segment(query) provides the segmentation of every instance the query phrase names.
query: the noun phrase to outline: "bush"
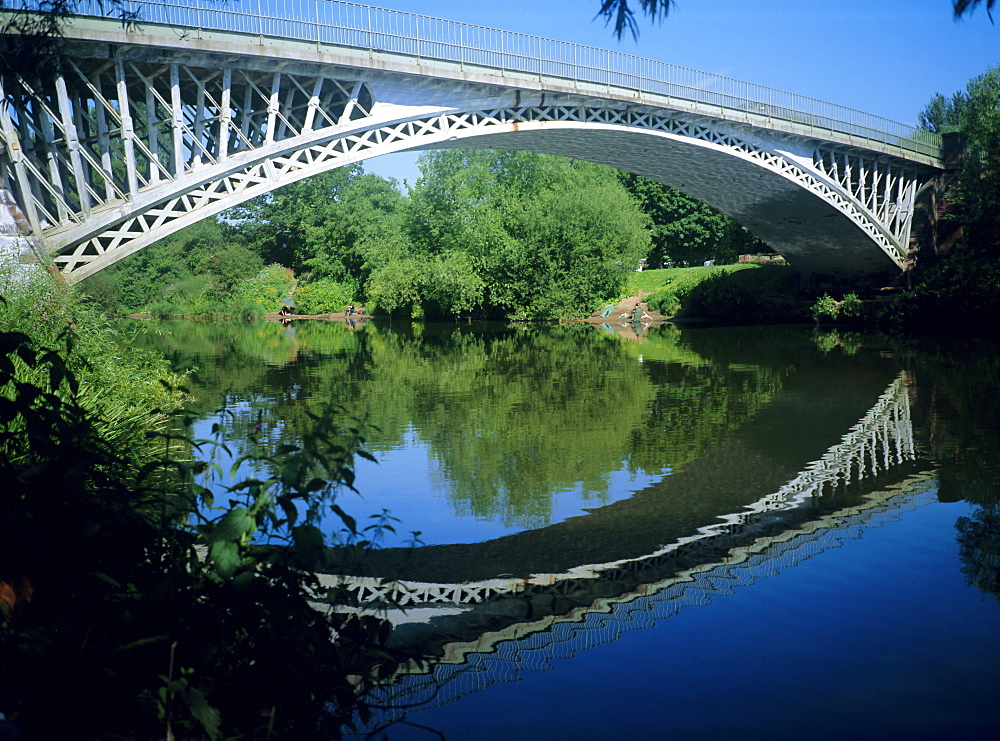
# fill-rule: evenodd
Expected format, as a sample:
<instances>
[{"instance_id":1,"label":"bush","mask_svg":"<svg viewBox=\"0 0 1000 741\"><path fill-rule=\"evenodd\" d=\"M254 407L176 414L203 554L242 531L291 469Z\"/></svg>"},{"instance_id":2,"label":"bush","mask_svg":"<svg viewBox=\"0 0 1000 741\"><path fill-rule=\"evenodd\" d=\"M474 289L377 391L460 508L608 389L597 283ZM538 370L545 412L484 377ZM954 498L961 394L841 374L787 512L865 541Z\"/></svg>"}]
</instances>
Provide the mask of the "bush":
<instances>
[{"instance_id":1,"label":"bush","mask_svg":"<svg viewBox=\"0 0 1000 741\"><path fill-rule=\"evenodd\" d=\"M844 296L840 304L840 312L845 317L855 319L862 317L864 307L863 303L855 293L849 293Z\"/></svg>"},{"instance_id":2,"label":"bush","mask_svg":"<svg viewBox=\"0 0 1000 741\"><path fill-rule=\"evenodd\" d=\"M725 271L712 275L689 289L683 303L683 315L728 324L760 324L805 321L807 316L801 299L797 298L795 292L798 276L792 269L780 266L764 266L751 270Z\"/></svg>"},{"instance_id":3,"label":"bush","mask_svg":"<svg viewBox=\"0 0 1000 741\"><path fill-rule=\"evenodd\" d=\"M814 319L819 322L823 316L835 321L840 311L840 304L828 294L825 294L814 302L811 308L811 313Z\"/></svg>"},{"instance_id":4,"label":"bush","mask_svg":"<svg viewBox=\"0 0 1000 741\"><path fill-rule=\"evenodd\" d=\"M102 431L108 424L83 405L70 351L51 350L21 332L0 332L0 392L6 400L0 420L0 519L6 531L0 542L0 711L29 738L334 738L356 715L359 696L398 667L401 658L387 648L390 626L382 620L314 608L331 597L314 575L326 559L324 537L316 525L325 510L338 514L352 537L362 540L353 520L335 504L337 487L351 488L353 455L361 454L360 424L343 428L333 407L314 417L316 427L273 457L255 453L236 463L252 461L271 475L227 487L222 507L194 476L209 467L185 458L165 457L158 467L142 466L131 446L113 442ZM192 447L195 441L169 434L165 449L176 452L179 438Z\"/></svg>"},{"instance_id":5,"label":"bush","mask_svg":"<svg viewBox=\"0 0 1000 741\"><path fill-rule=\"evenodd\" d=\"M63 286L57 285L48 274L41 273L31 280L8 286L0 297L0 332L22 332L28 327L39 346L71 348L66 355L66 372L74 374L78 381L78 401L96 419L99 431L105 438L135 449L139 455L150 450L146 432L161 428L165 418L154 410L178 406L183 399L180 394L166 390L160 381L164 379L176 387L183 379L170 371L159 353L135 348L121 330L110 325L107 319ZM14 378L16 382L39 383L38 370L32 373L26 364L15 365Z\"/></svg>"},{"instance_id":6,"label":"bush","mask_svg":"<svg viewBox=\"0 0 1000 741\"><path fill-rule=\"evenodd\" d=\"M666 316L672 316L679 312L682 304L682 297L686 295L686 291L665 287L647 297L646 301L649 308Z\"/></svg>"},{"instance_id":7,"label":"bush","mask_svg":"<svg viewBox=\"0 0 1000 741\"><path fill-rule=\"evenodd\" d=\"M273 264L262 269L255 277L240 281L235 285L229 305L233 307L241 308L251 303L259 307L260 314L279 310L281 306L281 300L288 297L294 284L294 276L291 270L276 264Z\"/></svg>"},{"instance_id":8,"label":"bush","mask_svg":"<svg viewBox=\"0 0 1000 741\"><path fill-rule=\"evenodd\" d=\"M353 302L355 287L349 284L329 278L323 278L318 280L309 282L300 282L296 287L293 297L296 303L296 312L302 314L319 314L343 312L348 304Z\"/></svg>"}]
</instances>

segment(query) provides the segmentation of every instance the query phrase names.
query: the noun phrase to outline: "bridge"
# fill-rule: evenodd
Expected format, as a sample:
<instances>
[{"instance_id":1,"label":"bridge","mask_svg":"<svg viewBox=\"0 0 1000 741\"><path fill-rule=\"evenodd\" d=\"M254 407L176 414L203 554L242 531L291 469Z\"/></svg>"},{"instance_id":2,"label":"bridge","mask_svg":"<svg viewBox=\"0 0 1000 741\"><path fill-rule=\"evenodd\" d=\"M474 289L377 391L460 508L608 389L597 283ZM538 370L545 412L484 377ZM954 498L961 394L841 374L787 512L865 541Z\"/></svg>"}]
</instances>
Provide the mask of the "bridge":
<instances>
[{"instance_id":1,"label":"bridge","mask_svg":"<svg viewBox=\"0 0 1000 741\"><path fill-rule=\"evenodd\" d=\"M916 193L942 168L941 142L935 136L879 117L794 94L614 52L376 8L326 0L258 0L252 7L201 0L123 0L122 9L135 21L108 19L99 0L81 0L66 27L62 71L41 79L29 69L0 83L0 189L14 193L17 220L31 259L51 261L71 284L190 224L294 181L368 158L398 151L449 148L504 148L553 153L603 163L659 180L727 213L761 237L803 272L848 276L899 272L907 262Z\"/></svg>"},{"instance_id":2,"label":"bridge","mask_svg":"<svg viewBox=\"0 0 1000 741\"><path fill-rule=\"evenodd\" d=\"M821 455L772 492L644 555L525 579L458 584L404 584L352 578L338 582L342 588L360 591L366 600L392 598L407 609L383 612L397 624L394 635L400 644L421 649L429 658L429 664L411 666L372 694L375 715L366 730L390 724L414 709L442 705L498 682L518 680L525 672L549 668L555 661L618 638L626 631L642 629L775 575L915 509L937 501L936 473L918 460L911 418L908 381L905 371L892 380L867 413ZM328 587L339 581L327 578Z\"/></svg>"},{"instance_id":3,"label":"bridge","mask_svg":"<svg viewBox=\"0 0 1000 741\"><path fill-rule=\"evenodd\" d=\"M757 537L776 525L783 529L803 510L811 511L823 497L841 496L846 488L878 479L880 475L917 460L905 374L900 374L889 384L866 413L838 441L778 486L775 478L758 481L766 493L745 504L740 496L755 489L741 486L736 499L724 503L714 512L696 515L711 521L695 526L690 518L672 533L670 525L638 494L640 515L654 523L655 539L647 542L632 527L621 528L630 534L624 550L615 552L602 543L587 542L582 550L569 547L559 525L542 528L542 537L554 541L563 561L547 560L553 564L570 563L559 572L514 573L507 576L482 578L476 571L478 562L491 561L489 544L456 545L407 549L383 549L366 560L365 567L383 575L393 572L394 554L407 562L411 574L445 574L451 581L424 581L327 574L320 577L324 587L336 587L341 597L352 596L355 604L368 608L392 608L394 620L409 621L414 611L433 606L466 606L480 604L508 595L544 590L560 593L576 590L589 580L620 582L636 572L653 570L687 552L736 535ZM669 509L676 510L680 488L691 498L705 498L706 490L696 491L682 470L664 481L674 485ZM786 401L779 398L771 402L780 416L764 415L764 425L794 423L799 420ZM709 469L727 468L725 444L703 459ZM502 538L512 544L510 551L528 549L532 532ZM709 486L727 490L738 488L738 479L717 474ZM751 422L732 439L755 438L764 428ZM751 465L743 445L728 445L744 465ZM692 480L705 476L697 463L689 473ZM771 459L765 466L778 469L777 477L788 475ZM504 562L502 568L516 570L518 561L511 559ZM610 554L614 557L592 562L587 558ZM602 508L622 511L627 502ZM788 396L800 394L802 389L793 386ZM599 510L584 517L599 520ZM621 529L614 533L621 541Z\"/></svg>"}]
</instances>

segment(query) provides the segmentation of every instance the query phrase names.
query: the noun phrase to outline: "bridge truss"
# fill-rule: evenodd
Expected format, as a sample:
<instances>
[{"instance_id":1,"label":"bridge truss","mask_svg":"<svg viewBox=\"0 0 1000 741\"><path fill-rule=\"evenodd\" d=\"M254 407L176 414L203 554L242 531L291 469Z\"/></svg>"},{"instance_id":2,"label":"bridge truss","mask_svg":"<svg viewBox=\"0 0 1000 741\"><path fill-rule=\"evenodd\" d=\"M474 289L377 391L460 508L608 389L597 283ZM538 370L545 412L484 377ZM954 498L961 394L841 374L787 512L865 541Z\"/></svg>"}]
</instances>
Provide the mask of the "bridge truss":
<instances>
[{"instance_id":1,"label":"bridge truss","mask_svg":"<svg viewBox=\"0 0 1000 741\"><path fill-rule=\"evenodd\" d=\"M697 548L714 539L729 536L738 531L745 534L748 527L770 513L787 513L806 507L846 487L869 480L916 459L907 385L902 375L892 382L865 416L819 459L806 465L801 472L774 492L745 507L743 511L729 514L652 553L609 563L580 565L567 572L558 574L535 574L528 578L503 578L451 584L392 581L372 577L319 575L323 587L336 587L341 595L350 595L357 605L410 609L430 605L451 605L464 606L481 604L500 596L534 590L570 591L580 586L580 580L620 580L630 574L655 568L690 549Z\"/></svg>"},{"instance_id":2,"label":"bridge truss","mask_svg":"<svg viewBox=\"0 0 1000 741\"><path fill-rule=\"evenodd\" d=\"M339 48L336 56L283 46L278 54L260 37L214 42L203 34L157 25L128 33L109 21L69 26L67 53L61 72L40 80L27 73L0 82L0 183L14 192L37 242L38 256L51 259L70 283L80 280L178 229L296 180L386 153L412 149L500 146L566 153L640 172L672 184L738 218L783 251L795 253L792 241L782 250L781 230L801 228L794 214L763 215L746 205L746 194L718 193L721 184L759 170L775 178L760 201L802 191L825 208L799 220L840 216L875 252L853 265L861 273L905 264L915 191L934 171L923 144L892 136L893 144L868 145L851 124L820 133L804 113L748 97L716 96L704 104L705 91L683 92L691 101L589 83L574 71L574 79L531 77L505 69L447 65L420 57L397 60L395 67L371 52ZM714 182L694 176L691 183L675 182L693 167L673 150L697 150L721 176ZM716 167L714 154L727 155L730 169ZM598 133L624 135L613 142Z\"/></svg>"}]
</instances>

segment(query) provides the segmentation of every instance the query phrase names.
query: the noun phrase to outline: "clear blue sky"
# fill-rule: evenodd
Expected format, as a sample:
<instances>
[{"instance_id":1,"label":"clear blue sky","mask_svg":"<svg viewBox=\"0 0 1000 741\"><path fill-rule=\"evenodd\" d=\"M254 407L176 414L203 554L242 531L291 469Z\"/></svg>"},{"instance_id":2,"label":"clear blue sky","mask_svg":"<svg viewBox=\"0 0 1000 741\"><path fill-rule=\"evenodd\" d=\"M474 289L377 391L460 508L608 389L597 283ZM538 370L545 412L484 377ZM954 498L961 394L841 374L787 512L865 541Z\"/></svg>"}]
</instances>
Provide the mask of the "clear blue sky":
<instances>
[{"instance_id":1,"label":"clear blue sky","mask_svg":"<svg viewBox=\"0 0 1000 741\"><path fill-rule=\"evenodd\" d=\"M983 7L956 23L949 0L677 0L667 19L656 25L641 17L638 42L627 34L620 42L596 15L599 0L379 0L371 5L620 51L809 96L913 125L919 112L935 93L952 94L991 65L1000 65L1000 13L994 13L997 23L992 25ZM416 155L403 153L364 162L367 170L413 183L418 175Z\"/></svg>"}]
</instances>

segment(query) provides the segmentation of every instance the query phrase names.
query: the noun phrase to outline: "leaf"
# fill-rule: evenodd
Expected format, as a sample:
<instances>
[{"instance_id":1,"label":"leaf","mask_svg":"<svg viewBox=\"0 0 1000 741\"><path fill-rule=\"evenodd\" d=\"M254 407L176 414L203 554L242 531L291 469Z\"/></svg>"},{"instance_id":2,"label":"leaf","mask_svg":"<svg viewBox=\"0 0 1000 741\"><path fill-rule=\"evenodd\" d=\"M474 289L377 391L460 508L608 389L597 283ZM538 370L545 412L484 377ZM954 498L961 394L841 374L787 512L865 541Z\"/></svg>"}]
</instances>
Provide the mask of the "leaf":
<instances>
[{"instance_id":1,"label":"leaf","mask_svg":"<svg viewBox=\"0 0 1000 741\"><path fill-rule=\"evenodd\" d=\"M357 531L356 520L345 512L337 504L331 504L331 510L336 514L337 514L351 532L356 533Z\"/></svg>"},{"instance_id":2,"label":"leaf","mask_svg":"<svg viewBox=\"0 0 1000 741\"><path fill-rule=\"evenodd\" d=\"M325 551L325 543L323 534L318 528L312 525L305 524L293 528L294 547L307 563L317 564L322 561Z\"/></svg>"},{"instance_id":3,"label":"leaf","mask_svg":"<svg viewBox=\"0 0 1000 741\"><path fill-rule=\"evenodd\" d=\"M211 541L217 541L221 540L236 541L240 540L246 535L256 530L256 520L245 507L235 507L224 515L214 529L211 535Z\"/></svg>"},{"instance_id":4,"label":"leaf","mask_svg":"<svg viewBox=\"0 0 1000 741\"><path fill-rule=\"evenodd\" d=\"M197 688L191 688L186 698L192 714L201 724L212 741L218 737L221 722L221 713L209 704L201 690Z\"/></svg>"},{"instance_id":5,"label":"leaf","mask_svg":"<svg viewBox=\"0 0 1000 741\"><path fill-rule=\"evenodd\" d=\"M237 543L230 541L220 540L211 544L209 552L209 556L211 561L220 575L227 578L234 574L240 563L240 550Z\"/></svg>"}]
</instances>

